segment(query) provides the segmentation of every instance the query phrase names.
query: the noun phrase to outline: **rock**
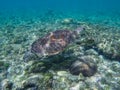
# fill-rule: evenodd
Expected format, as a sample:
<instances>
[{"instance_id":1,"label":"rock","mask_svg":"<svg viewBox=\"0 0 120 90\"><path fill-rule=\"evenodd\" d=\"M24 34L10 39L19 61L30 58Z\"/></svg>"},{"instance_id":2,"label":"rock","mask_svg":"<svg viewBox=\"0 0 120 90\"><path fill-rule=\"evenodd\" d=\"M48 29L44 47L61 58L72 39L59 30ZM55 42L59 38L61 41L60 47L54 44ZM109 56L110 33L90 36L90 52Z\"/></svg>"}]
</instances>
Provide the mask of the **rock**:
<instances>
[{"instance_id":1,"label":"rock","mask_svg":"<svg viewBox=\"0 0 120 90\"><path fill-rule=\"evenodd\" d=\"M79 90L80 89L80 85L78 84L72 87L70 87L70 90Z\"/></svg>"},{"instance_id":2,"label":"rock","mask_svg":"<svg viewBox=\"0 0 120 90\"><path fill-rule=\"evenodd\" d=\"M14 90L19 90L17 89L22 90L49 90L49 89L51 86L51 81L50 83L52 75L49 73L47 73L43 75L40 74L31 76L23 81L22 83L22 87L20 87Z\"/></svg>"},{"instance_id":3,"label":"rock","mask_svg":"<svg viewBox=\"0 0 120 90\"><path fill-rule=\"evenodd\" d=\"M85 38L81 40L78 40L76 43L76 44L84 46L86 49L90 49L95 47L96 46L96 42L95 39L91 38Z\"/></svg>"},{"instance_id":4,"label":"rock","mask_svg":"<svg viewBox=\"0 0 120 90\"><path fill-rule=\"evenodd\" d=\"M84 80L84 78L82 78L79 76L72 75L69 73L67 74L63 74L65 73L67 72L63 72L62 70L62 72L60 71L61 74L64 73L62 74L64 75L56 75L58 76L54 75L52 81L52 90L82 90L84 89L81 89L81 85L79 82ZM80 88L76 86L78 85L79 84L80 85L80 87ZM85 85L82 86L85 88ZM78 89L78 88L79 88L80 89Z\"/></svg>"},{"instance_id":5,"label":"rock","mask_svg":"<svg viewBox=\"0 0 120 90\"><path fill-rule=\"evenodd\" d=\"M98 53L98 52L93 49L89 49L85 51L85 55L96 55L97 57Z\"/></svg>"},{"instance_id":6,"label":"rock","mask_svg":"<svg viewBox=\"0 0 120 90\"><path fill-rule=\"evenodd\" d=\"M61 23L67 25L75 23L73 22L75 21L71 18L66 18L62 21L61 22Z\"/></svg>"},{"instance_id":7,"label":"rock","mask_svg":"<svg viewBox=\"0 0 120 90\"><path fill-rule=\"evenodd\" d=\"M13 83L7 79L6 79L2 81L2 90L12 90Z\"/></svg>"},{"instance_id":8,"label":"rock","mask_svg":"<svg viewBox=\"0 0 120 90\"><path fill-rule=\"evenodd\" d=\"M84 26L85 22L82 22L72 18L66 18L62 20L61 23L61 24L66 25L82 25L83 24Z\"/></svg>"},{"instance_id":9,"label":"rock","mask_svg":"<svg viewBox=\"0 0 120 90\"><path fill-rule=\"evenodd\" d=\"M57 74L59 76L67 76L69 73L65 71L58 71Z\"/></svg>"},{"instance_id":10,"label":"rock","mask_svg":"<svg viewBox=\"0 0 120 90\"><path fill-rule=\"evenodd\" d=\"M9 66L8 72L8 74L9 72L8 77L12 77L14 75L20 75L24 73L23 70L23 66L21 65L15 65L10 67Z\"/></svg>"},{"instance_id":11,"label":"rock","mask_svg":"<svg viewBox=\"0 0 120 90\"><path fill-rule=\"evenodd\" d=\"M88 77L92 76L96 73L97 69L97 66L93 63L86 61L88 62L82 62L78 60L76 61L71 65L70 69L69 69L71 74L75 75L79 75L81 73L84 75L82 76Z\"/></svg>"}]
</instances>

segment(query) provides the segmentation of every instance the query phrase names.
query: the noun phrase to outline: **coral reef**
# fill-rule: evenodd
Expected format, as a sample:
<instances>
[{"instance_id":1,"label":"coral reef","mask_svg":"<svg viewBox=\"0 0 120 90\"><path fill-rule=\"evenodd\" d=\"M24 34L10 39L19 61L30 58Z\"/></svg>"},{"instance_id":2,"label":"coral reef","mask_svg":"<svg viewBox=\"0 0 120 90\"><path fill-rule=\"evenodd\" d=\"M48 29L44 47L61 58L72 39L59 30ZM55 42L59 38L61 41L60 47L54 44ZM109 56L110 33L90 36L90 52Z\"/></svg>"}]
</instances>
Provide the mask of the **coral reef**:
<instances>
[{"instance_id":1,"label":"coral reef","mask_svg":"<svg viewBox=\"0 0 120 90\"><path fill-rule=\"evenodd\" d=\"M89 76L87 77L94 75L97 71L97 65L93 63L92 63L89 61L88 60L84 62L84 61L81 60L77 61L79 60L76 61L72 64L70 68L70 72L74 75L79 75L81 72L83 75L84 76Z\"/></svg>"}]
</instances>

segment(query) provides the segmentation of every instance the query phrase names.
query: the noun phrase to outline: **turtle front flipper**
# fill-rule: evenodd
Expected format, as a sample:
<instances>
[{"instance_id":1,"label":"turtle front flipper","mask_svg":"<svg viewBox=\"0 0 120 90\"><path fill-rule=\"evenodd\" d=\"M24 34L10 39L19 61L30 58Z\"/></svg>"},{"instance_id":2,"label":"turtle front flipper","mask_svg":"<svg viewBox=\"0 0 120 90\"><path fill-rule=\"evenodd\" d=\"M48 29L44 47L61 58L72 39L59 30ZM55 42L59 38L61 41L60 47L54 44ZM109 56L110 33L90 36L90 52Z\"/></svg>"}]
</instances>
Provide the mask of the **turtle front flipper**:
<instances>
[{"instance_id":1,"label":"turtle front flipper","mask_svg":"<svg viewBox=\"0 0 120 90\"><path fill-rule=\"evenodd\" d=\"M28 62L34 60L38 60L38 56L30 51L26 51L23 57L24 62Z\"/></svg>"}]
</instances>

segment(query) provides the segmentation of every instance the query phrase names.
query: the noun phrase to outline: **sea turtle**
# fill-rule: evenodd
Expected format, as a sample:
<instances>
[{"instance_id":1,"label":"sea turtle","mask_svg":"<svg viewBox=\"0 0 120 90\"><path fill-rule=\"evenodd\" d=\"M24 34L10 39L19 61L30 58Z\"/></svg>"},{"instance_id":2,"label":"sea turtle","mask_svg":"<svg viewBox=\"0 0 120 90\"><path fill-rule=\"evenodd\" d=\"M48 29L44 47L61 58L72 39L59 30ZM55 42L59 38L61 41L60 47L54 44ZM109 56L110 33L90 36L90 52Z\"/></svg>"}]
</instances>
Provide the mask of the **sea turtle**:
<instances>
[{"instance_id":1,"label":"sea turtle","mask_svg":"<svg viewBox=\"0 0 120 90\"><path fill-rule=\"evenodd\" d=\"M64 50L67 46L75 40L81 31L85 29L82 25L81 27L80 27L73 31L69 30L58 30L51 32L44 36L45 37L40 38L32 43L31 48L31 52L37 54L38 56L41 55L39 56L53 55L57 54Z\"/></svg>"}]
</instances>

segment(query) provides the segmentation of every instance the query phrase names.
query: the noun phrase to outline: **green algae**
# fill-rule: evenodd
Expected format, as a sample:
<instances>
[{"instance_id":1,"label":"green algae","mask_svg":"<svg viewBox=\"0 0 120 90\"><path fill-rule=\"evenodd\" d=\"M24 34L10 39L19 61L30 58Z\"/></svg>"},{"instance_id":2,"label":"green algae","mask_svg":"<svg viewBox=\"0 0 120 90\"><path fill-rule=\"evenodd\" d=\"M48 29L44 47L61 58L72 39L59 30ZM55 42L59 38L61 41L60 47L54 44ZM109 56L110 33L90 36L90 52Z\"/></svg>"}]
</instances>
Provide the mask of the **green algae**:
<instances>
[{"instance_id":1,"label":"green algae","mask_svg":"<svg viewBox=\"0 0 120 90\"><path fill-rule=\"evenodd\" d=\"M7 70L10 65L9 63L4 61L0 61L0 66L1 70L2 68Z\"/></svg>"},{"instance_id":2,"label":"green algae","mask_svg":"<svg viewBox=\"0 0 120 90\"><path fill-rule=\"evenodd\" d=\"M51 63L43 62L36 61L38 62L34 62L30 68L29 67L27 71L26 69L26 72L31 73L44 73L51 67Z\"/></svg>"}]
</instances>

